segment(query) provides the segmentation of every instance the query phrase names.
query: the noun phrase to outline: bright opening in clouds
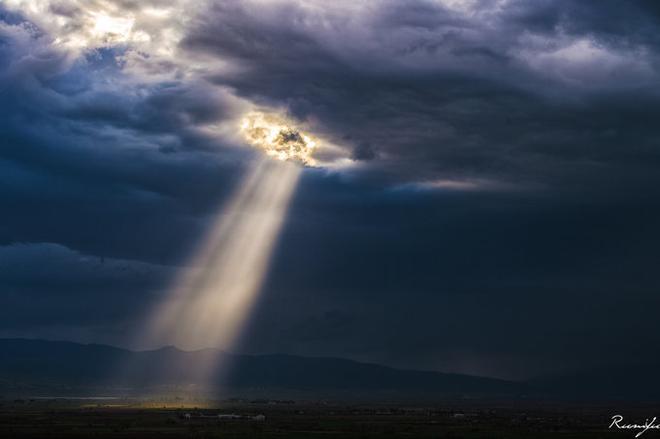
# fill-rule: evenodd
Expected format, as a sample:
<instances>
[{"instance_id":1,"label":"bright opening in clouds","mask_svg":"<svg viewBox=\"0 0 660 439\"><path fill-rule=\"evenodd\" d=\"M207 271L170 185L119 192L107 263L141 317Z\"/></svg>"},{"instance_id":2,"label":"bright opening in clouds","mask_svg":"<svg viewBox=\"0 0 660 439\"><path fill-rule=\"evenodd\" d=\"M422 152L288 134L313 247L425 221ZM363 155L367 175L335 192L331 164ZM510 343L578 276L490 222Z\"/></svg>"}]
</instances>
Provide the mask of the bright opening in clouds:
<instances>
[{"instance_id":1,"label":"bright opening in clouds","mask_svg":"<svg viewBox=\"0 0 660 439\"><path fill-rule=\"evenodd\" d=\"M241 124L241 130L248 143L263 150L267 155L282 161L292 161L307 165L313 165L314 161L312 157L317 142L290 122L277 115L260 112L252 112L245 116Z\"/></svg>"}]
</instances>

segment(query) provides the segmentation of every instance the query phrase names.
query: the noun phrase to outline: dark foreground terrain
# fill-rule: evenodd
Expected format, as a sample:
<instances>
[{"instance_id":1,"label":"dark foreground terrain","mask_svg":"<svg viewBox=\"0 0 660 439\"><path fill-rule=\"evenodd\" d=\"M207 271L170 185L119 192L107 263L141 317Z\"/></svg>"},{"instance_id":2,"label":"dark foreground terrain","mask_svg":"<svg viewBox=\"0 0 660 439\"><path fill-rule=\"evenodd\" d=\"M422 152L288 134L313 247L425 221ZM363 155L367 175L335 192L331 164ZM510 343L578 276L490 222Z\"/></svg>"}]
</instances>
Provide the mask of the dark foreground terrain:
<instances>
[{"instance_id":1,"label":"dark foreground terrain","mask_svg":"<svg viewBox=\"0 0 660 439\"><path fill-rule=\"evenodd\" d=\"M319 402L267 401L229 401L206 404L169 400L165 402L141 400L97 399L29 399L25 400L4 400L0 409L0 438L199 438L244 437L281 438L310 437L315 438L342 437L473 438L633 438L637 432L608 430L613 414L623 414L626 420L643 423L645 418L651 418L660 411L650 405L624 409L602 406L562 406L548 403L514 402L450 402L429 406L347 405ZM660 437L660 430L646 431L642 437Z\"/></svg>"}]
</instances>

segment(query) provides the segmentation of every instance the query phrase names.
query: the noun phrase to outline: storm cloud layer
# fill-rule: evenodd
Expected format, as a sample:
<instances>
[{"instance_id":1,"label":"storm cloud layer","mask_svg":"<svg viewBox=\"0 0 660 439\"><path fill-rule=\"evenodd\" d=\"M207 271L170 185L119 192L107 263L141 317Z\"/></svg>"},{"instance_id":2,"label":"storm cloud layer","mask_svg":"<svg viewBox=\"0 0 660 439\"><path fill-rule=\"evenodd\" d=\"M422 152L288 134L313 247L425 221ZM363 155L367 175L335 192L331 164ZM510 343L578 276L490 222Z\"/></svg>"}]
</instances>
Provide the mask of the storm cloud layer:
<instances>
[{"instance_id":1,"label":"storm cloud layer","mask_svg":"<svg viewBox=\"0 0 660 439\"><path fill-rule=\"evenodd\" d=\"M259 304L241 348L246 351L343 356L395 365L517 378L567 369L660 359L645 347L659 343L660 331L652 311L660 306L657 271L660 210L659 92L660 8L653 1L365 1L361 2L265 1L161 2L105 1L9 1L0 7L0 334L129 344L143 314L165 294L248 167L260 152L246 147L236 127L250 111L272 111L286 116L322 140L315 157L320 165L304 171Z\"/></svg>"}]
</instances>

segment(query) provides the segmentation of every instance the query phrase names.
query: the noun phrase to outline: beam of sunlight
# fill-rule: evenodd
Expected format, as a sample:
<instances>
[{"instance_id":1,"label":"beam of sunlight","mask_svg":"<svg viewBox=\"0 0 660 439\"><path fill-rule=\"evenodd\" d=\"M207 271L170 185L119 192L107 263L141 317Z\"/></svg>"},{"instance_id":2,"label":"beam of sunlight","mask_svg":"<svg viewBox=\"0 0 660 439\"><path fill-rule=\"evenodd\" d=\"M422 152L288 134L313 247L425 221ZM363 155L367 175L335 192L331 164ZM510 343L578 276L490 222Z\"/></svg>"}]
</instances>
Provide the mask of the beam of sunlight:
<instances>
[{"instance_id":1,"label":"beam of sunlight","mask_svg":"<svg viewBox=\"0 0 660 439\"><path fill-rule=\"evenodd\" d=\"M270 259L301 172L300 166L287 162L281 162L264 158L249 169L231 200L227 203L195 257L193 268L180 277L164 301L155 310L148 321L143 337L139 342L143 346L159 346L170 344L188 350L211 348L232 349L256 299L268 269ZM221 366L214 355L209 355L206 364L190 365L188 371L199 385L211 385ZM167 375L171 365L163 364L157 373Z\"/></svg>"},{"instance_id":2,"label":"beam of sunlight","mask_svg":"<svg viewBox=\"0 0 660 439\"><path fill-rule=\"evenodd\" d=\"M254 305L267 273L273 250L287 213L289 204L304 166L313 166L314 162L312 155L317 144L312 136L300 130L293 121L279 114L256 111L246 114L239 129L246 143L266 153L249 168L233 195L223 208L194 256L189 268L176 281L171 289L146 319L146 327L141 331L135 344L141 347L152 346L174 345L185 350L202 350L209 348L232 350ZM201 393L215 392L227 365L214 349L198 352L196 364L183 363L166 350L153 352L157 363L150 367L149 379L141 379L137 381L183 383L194 386ZM122 376L129 382L145 367L135 364L124 364ZM155 375L164 380L154 380Z\"/></svg>"},{"instance_id":3,"label":"beam of sunlight","mask_svg":"<svg viewBox=\"0 0 660 439\"><path fill-rule=\"evenodd\" d=\"M287 208L301 171L299 166L264 159L248 172L242 185L225 209L196 257L195 270L179 281L167 302L156 312L149 332L156 341L165 341L187 349L198 349L208 347L231 348L243 322L252 307L267 270L270 256L286 214Z\"/></svg>"}]
</instances>

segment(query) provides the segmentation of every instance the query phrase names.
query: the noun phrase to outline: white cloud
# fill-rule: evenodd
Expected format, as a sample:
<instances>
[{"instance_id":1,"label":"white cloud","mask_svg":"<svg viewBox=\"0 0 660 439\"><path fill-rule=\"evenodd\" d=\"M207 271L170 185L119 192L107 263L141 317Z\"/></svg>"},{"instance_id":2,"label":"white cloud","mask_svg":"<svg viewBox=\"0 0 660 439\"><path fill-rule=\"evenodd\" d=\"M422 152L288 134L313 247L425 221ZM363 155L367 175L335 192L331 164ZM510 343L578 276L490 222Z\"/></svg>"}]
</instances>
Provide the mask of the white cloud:
<instances>
[{"instance_id":1,"label":"white cloud","mask_svg":"<svg viewBox=\"0 0 660 439\"><path fill-rule=\"evenodd\" d=\"M628 85L651 80L655 75L654 69L650 63L648 53L642 48L624 51L615 49L599 43L589 38L566 38L558 40L549 40L528 35L523 39L525 47L520 53L521 60L525 63L540 76L552 78L569 85L585 87L608 86L614 86L618 83Z\"/></svg>"}]
</instances>

